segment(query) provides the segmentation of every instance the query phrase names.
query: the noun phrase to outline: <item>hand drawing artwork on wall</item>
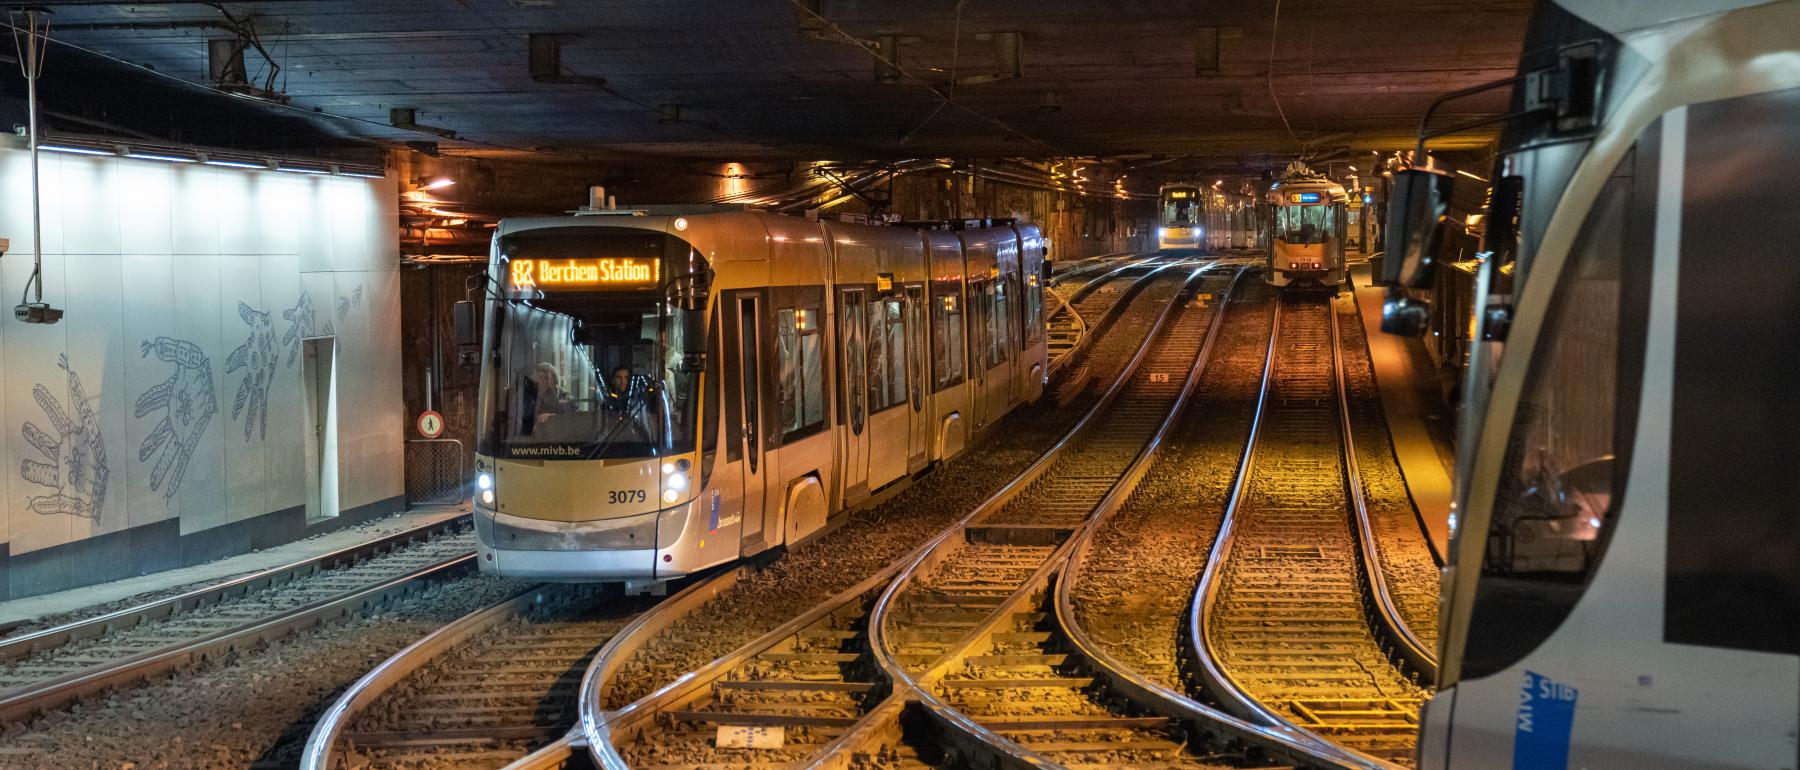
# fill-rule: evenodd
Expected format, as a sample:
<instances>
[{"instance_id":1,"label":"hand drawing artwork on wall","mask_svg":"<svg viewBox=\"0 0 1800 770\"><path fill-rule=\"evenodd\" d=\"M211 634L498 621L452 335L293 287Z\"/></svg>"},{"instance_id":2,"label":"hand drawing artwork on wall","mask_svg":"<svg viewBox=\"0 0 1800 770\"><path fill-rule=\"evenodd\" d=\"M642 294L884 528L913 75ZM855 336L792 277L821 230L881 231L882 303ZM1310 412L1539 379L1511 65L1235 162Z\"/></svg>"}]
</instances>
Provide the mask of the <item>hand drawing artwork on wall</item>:
<instances>
[{"instance_id":1,"label":"hand drawing artwork on wall","mask_svg":"<svg viewBox=\"0 0 1800 770\"><path fill-rule=\"evenodd\" d=\"M238 308L240 317L251 329L244 343L233 350L227 357L225 370L227 374L243 369L248 369L240 383L234 400L232 420L244 419L244 439L247 443L253 437L266 438L267 416L267 401L278 359L275 335L269 313L240 302Z\"/></svg>"},{"instance_id":2,"label":"hand drawing artwork on wall","mask_svg":"<svg viewBox=\"0 0 1800 770\"><path fill-rule=\"evenodd\" d=\"M204 352L193 342L162 337L142 343L142 355L147 356L154 352L159 361L174 365L175 372L167 379L141 394L135 403L135 417L140 419L160 412L162 416L140 447L138 454L140 462L150 463L155 458L150 477L150 489L162 491L166 500L173 500L181 484L186 467L217 408L211 364Z\"/></svg>"},{"instance_id":3,"label":"hand drawing artwork on wall","mask_svg":"<svg viewBox=\"0 0 1800 770\"><path fill-rule=\"evenodd\" d=\"M349 313L353 307L360 307L362 303L363 287L359 283L349 297L339 297L337 303L337 317L340 323L346 321Z\"/></svg>"},{"instance_id":4,"label":"hand drawing artwork on wall","mask_svg":"<svg viewBox=\"0 0 1800 770\"><path fill-rule=\"evenodd\" d=\"M282 316L290 324L281 339L282 346L287 349L286 367L290 368L296 363L298 355L302 347L301 339L315 335L317 311L311 300L308 292L302 291L295 306L283 311Z\"/></svg>"},{"instance_id":5,"label":"hand drawing artwork on wall","mask_svg":"<svg viewBox=\"0 0 1800 770\"><path fill-rule=\"evenodd\" d=\"M66 394L69 410L41 383L34 385L33 397L45 414L54 433L47 433L28 420L22 427L22 436L51 462L28 459L21 461L22 480L51 489L51 494L28 497L28 509L42 515L69 515L98 520L102 512L109 472L99 420L90 407L83 386L64 355L59 357L58 367L66 372Z\"/></svg>"}]
</instances>

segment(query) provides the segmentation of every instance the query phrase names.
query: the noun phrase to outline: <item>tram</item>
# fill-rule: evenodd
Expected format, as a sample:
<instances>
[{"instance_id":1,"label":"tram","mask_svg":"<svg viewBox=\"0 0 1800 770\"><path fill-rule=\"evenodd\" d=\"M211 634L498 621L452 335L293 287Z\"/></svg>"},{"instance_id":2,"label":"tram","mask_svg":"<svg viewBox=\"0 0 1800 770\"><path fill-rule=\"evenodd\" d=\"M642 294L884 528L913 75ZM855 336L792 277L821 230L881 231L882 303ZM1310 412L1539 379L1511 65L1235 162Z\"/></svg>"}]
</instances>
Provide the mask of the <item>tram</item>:
<instances>
[{"instance_id":1,"label":"tram","mask_svg":"<svg viewBox=\"0 0 1800 770\"><path fill-rule=\"evenodd\" d=\"M1268 263L1264 278L1270 285L1286 290L1306 289L1335 291L1348 281L1345 258L1348 196L1343 186L1311 171L1301 161L1289 165L1281 178L1270 185L1266 199L1270 209Z\"/></svg>"},{"instance_id":2,"label":"tram","mask_svg":"<svg viewBox=\"0 0 1800 770\"><path fill-rule=\"evenodd\" d=\"M1258 248L1259 242L1258 211L1260 207L1256 197L1237 190L1225 190L1224 181L1220 179L1208 192L1209 198L1205 216L1205 243L1207 248L1216 253L1225 250Z\"/></svg>"},{"instance_id":3,"label":"tram","mask_svg":"<svg viewBox=\"0 0 1800 770\"><path fill-rule=\"evenodd\" d=\"M1158 231L1158 246L1159 250L1197 249L1202 246L1204 231L1203 213L1205 209L1205 201L1202 188L1193 182L1164 183L1159 189L1160 214Z\"/></svg>"},{"instance_id":4,"label":"tram","mask_svg":"<svg viewBox=\"0 0 1800 770\"><path fill-rule=\"evenodd\" d=\"M1047 378L1046 335L1040 318L1045 242L1035 226L1000 223L960 230L870 226L749 212L640 209L561 218L508 219L499 224L491 252L477 437L476 520L481 570L534 579L652 583L804 540L821 532L830 517L904 477L957 454L1014 407L1040 397Z\"/></svg>"},{"instance_id":5,"label":"tram","mask_svg":"<svg viewBox=\"0 0 1800 770\"><path fill-rule=\"evenodd\" d=\"M1714 0L1669 4L1560 0L1538 3L1517 77L1492 86L1514 88L1500 142L1476 287L1471 363L1463 391L1453 546L1443 584L1440 689L1424 710L1419 768L1793 768L1800 753L1800 528L1794 527L1800 415L1788 352L1800 348L1800 313L1792 299L1800 264L1766 238L1800 232L1800 212L1788 188L1800 170L1800 67L1788 66L1800 48L1800 3ZM1454 176L1426 167L1397 172L1389 211L1384 329L1423 334L1430 316L1425 298Z\"/></svg>"}]
</instances>

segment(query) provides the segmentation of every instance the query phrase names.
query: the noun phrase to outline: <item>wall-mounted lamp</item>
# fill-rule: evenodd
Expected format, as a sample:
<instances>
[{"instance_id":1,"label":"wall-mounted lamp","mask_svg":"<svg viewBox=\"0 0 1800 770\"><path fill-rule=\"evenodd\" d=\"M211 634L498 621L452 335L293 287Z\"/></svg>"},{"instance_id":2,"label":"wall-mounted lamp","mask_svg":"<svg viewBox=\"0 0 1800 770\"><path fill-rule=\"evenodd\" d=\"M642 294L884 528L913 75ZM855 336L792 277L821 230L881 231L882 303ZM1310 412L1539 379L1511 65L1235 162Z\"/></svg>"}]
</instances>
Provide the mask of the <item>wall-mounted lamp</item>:
<instances>
[{"instance_id":1,"label":"wall-mounted lamp","mask_svg":"<svg viewBox=\"0 0 1800 770\"><path fill-rule=\"evenodd\" d=\"M418 190L435 190L455 185L456 181L448 177L438 177L432 178L422 177L411 180L413 185Z\"/></svg>"}]
</instances>

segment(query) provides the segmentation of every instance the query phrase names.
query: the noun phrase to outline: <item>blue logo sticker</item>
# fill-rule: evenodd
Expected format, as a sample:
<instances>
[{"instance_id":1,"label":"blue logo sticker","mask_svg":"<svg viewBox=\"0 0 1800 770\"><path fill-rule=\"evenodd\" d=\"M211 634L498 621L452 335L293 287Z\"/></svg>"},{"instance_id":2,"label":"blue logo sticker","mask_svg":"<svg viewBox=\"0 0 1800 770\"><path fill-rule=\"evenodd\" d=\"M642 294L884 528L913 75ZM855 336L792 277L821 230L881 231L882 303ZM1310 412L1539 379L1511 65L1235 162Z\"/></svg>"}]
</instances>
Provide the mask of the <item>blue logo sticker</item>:
<instances>
[{"instance_id":1,"label":"blue logo sticker","mask_svg":"<svg viewBox=\"0 0 1800 770\"><path fill-rule=\"evenodd\" d=\"M1528 670L1524 675L1515 725L1515 736L1512 770L1567 770L1573 719L1578 692L1574 686L1559 682Z\"/></svg>"},{"instance_id":2,"label":"blue logo sticker","mask_svg":"<svg viewBox=\"0 0 1800 770\"><path fill-rule=\"evenodd\" d=\"M715 490L711 496L710 507L709 534L716 534L720 525L720 503L721 497L719 491Z\"/></svg>"}]
</instances>

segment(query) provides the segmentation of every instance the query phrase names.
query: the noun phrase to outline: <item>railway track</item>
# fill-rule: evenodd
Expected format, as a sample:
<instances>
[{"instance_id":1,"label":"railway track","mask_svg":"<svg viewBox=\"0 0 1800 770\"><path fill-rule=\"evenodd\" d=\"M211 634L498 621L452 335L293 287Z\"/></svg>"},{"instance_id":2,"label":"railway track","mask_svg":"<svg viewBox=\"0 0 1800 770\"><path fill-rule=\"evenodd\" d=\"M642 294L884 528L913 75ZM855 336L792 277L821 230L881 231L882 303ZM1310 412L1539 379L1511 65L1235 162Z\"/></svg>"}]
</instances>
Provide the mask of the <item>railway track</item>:
<instances>
[{"instance_id":1,"label":"railway track","mask_svg":"<svg viewBox=\"0 0 1800 770\"><path fill-rule=\"evenodd\" d=\"M871 608L897 570L934 551L972 520L993 513L1042 476L1072 439L1067 438L950 529L906 556L726 655L615 711L597 714L618 664L599 660L590 672L584 734L595 761L608 768L740 767L801 764L837 752L853 729L892 707L891 686L875 662L869 633ZM1089 410L1070 435L1083 432L1106 406L1113 403L1133 367L1123 366L1116 385ZM776 742L779 747L750 750L720 744L753 739ZM1135 335L1130 341L1138 362L1150 345ZM1145 289L1145 300L1156 300L1157 289ZM1140 286L1154 277L1153 269L1139 279ZM1121 296L1132 296L1137 290L1127 289Z\"/></svg>"},{"instance_id":2,"label":"railway track","mask_svg":"<svg viewBox=\"0 0 1800 770\"><path fill-rule=\"evenodd\" d=\"M1442 557L1425 531L1426 526L1411 497L1399 465L1381 403L1359 311L1353 302L1337 304L1344 351L1342 360L1345 400L1359 473L1365 492L1369 542L1376 547L1370 552L1377 562L1402 633L1412 638L1406 645L1425 652L1437 650ZM1420 667L1435 681L1435 663L1426 660Z\"/></svg>"},{"instance_id":3,"label":"railway track","mask_svg":"<svg viewBox=\"0 0 1800 770\"><path fill-rule=\"evenodd\" d=\"M230 651L247 649L397 598L432 582L474 571L473 531L466 516L416 528L367 543L100 616L0 640L0 724L19 722L39 712L62 707L84 696L150 679Z\"/></svg>"},{"instance_id":4,"label":"railway track","mask_svg":"<svg viewBox=\"0 0 1800 770\"><path fill-rule=\"evenodd\" d=\"M446 625L392 656L349 687L315 724L300 758L301 770L408 768L489 768L511 764L563 738L578 722L581 679L594 658L660 600L654 598L621 596L616 589L587 585L538 585ZM691 581L672 601L686 603L702 599L735 581L742 573L731 569Z\"/></svg>"},{"instance_id":5,"label":"railway track","mask_svg":"<svg viewBox=\"0 0 1800 770\"><path fill-rule=\"evenodd\" d=\"M855 766L859 757L880 757L884 766L987 765L993 761L1076 766L1205 766L1186 751L1172 721L1157 714L1118 713L1093 689L1096 679L1070 657L1046 604L1046 589L1068 551L1069 537L1083 530L1095 512L1128 493L1192 386L1223 299L1210 306L1198 300L1202 280L1197 270L1182 301L1174 303L1111 394L1084 424L1093 428L1071 437L1046 473L1011 499L974 518L905 570L885 591L871 620L876 657L898 693L839 743L822 765ZM924 706L908 716L904 701L916 697ZM1205 280L1233 282L1235 274Z\"/></svg>"},{"instance_id":6,"label":"railway track","mask_svg":"<svg viewBox=\"0 0 1800 770\"><path fill-rule=\"evenodd\" d=\"M1143 676L1148 683L1173 693L1185 693L1188 683L1182 670L1185 622L1192 590L1205 566L1256 410L1275 295L1258 282L1244 288L1219 323L1219 336L1202 377L1175 430L1161 446L1144 479L1123 506L1100 521L1077 544L1066 579L1058 584L1059 596L1068 595L1064 626L1086 647L1107 658L1103 664Z\"/></svg>"},{"instance_id":7,"label":"railway track","mask_svg":"<svg viewBox=\"0 0 1800 770\"><path fill-rule=\"evenodd\" d=\"M1418 726L1418 708L1428 693L1421 683L1423 652L1406 650L1408 635L1395 616L1379 559L1368 540L1369 526L1345 401L1337 317L1331 301L1285 299L1276 309L1259 409L1232 497L1193 603L1191 640L1205 687L1228 710L1253 722L1294 728L1351 751L1354 758L1378 765L1409 763Z\"/></svg>"},{"instance_id":8,"label":"railway track","mask_svg":"<svg viewBox=\"0 0 1800 770\"><path fill-rule=\"evenodd\" d=\"M1067 283L1079 276L1086 277L1066 298L1056 286L1046 287L1053 305L1045 319L1051 373L1054 378L1071 362L1076 360L1098 331L1131 294L1132 285L1120 286L1115 279L1142 271L1157 261L1152 258L1133 257L1098 261L1056 278L1056 284ZM1079 368L1075 377L1061 377L1062 387L1055 392L1070 393L1086 385L1090 378Z\"/></svg>"}]
</instances>

